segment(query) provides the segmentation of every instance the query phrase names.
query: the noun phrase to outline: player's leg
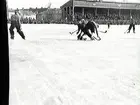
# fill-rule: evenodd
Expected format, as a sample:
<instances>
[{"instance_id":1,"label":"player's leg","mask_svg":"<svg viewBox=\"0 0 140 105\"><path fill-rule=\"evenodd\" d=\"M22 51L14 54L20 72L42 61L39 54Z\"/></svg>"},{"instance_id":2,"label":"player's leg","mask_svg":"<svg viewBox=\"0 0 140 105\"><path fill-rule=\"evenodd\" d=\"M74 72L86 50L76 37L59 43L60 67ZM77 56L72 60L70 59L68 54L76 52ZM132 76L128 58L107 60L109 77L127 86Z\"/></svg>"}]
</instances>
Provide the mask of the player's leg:
<instances>
[{"instance_id":1,"label":"player's leg","mask_svg":"<svg viewBox=\"0 0 140 105\"><path fill-rule=\"evenodd\" d=\"M99 36L98 32L97 27L93 27L91 30L92 36L92 38L97 39L92 35L95 34L95 30L96 32L96 34L99 39L96 40L101 40L101 38Z\"/></svg>"},{"instance_id":2,"label":"player's leg","mask_svg":"<svg viewBox=\"0 0 140 105\"><path fill-rule=\"evenodd\" d=\"M85 35L84 32L83 34L79 36L79 40L82 40L84 35Z\"/></svg>"},{"instance_id":3,"label":"player's leg","mask_svg":"<svg viewBox=\"0 0 140 105\"><path fill-rule=\"evenodd\" d=\"M95 37L92 37L92 35L89 31L88 29L85 33L91 40L95 40Z\"/></svg>"},{"instance_id":4,"label":"player's leg","mask_svg":"<svg viewBox=\"0 0 140 105\"><path fill-rule=\"evenodd\" d=\"M132 26L132 24L130 24L128 30L127 34L128 33L130 33Z\"/></svg>"},{"instance_id":5,"label":"player's leg","mask_svg":"<svg viewBox=\"0 0 140 105\"><path fill-rule=\"evenodd\" d=\"M110 23L108 23L108 30L110 27Z\"/></svg>"},{"instance_id":6,"label":"player's leg","mask_svg":"<svg viewBox=\"0 0 140 105\"><path fill-rule=\"evenodd\" d=\"M82 37L85 35L86 35L85 32L82 32L79 38L79 40L85 40L87 39Z\"/></svg>"},{"instance_id":7,"label":"player's leg","mask_svg":"<svg viewBox=\"0 0 140 105\"><path fill-rule=\"evenodd\" d=\"M77 40L81 40L80 39L82 32L82 30L79 35L78 33Z\"/></svg>"},{"instance_id":8,"label":"player's leg","mask_svg":"<svg viewBox=\"0 0 140 105\"><path fill-rule=\"evenodd\" d=\"M14 30L15 26L12 22L11 25L9 29L11 37L11 39L14 39Z\"/></svg>"},{"instance_id":9,"label":"player's leg","mask_svg":"<svg viewBox=\"0 0 140 105\"><path fill-rule=\"evenodd\" d=\"M21 29L20 25L18 23L16 26L17 31L21 37L25 40L25 36L22 30Z\"/></svg>"},{"instance_id":10,"label":"player's leg","mask_svg":"<svg viewBox=\"0 0 140 105\"><path fill-rule=\"evenodd\" d=\"M135 33L135 24L133 24L133 33Z\"/></svg>"},{"instance_id":11,"label":"player's leg","mask_svg":"<svg viewBox=\"0 0 140 105\"><path fill-rule=\"evenodd\" d=\"M81 36L81 35L80 33L77 37L77 40L79 40Z\"/></svg>"}]
</instances>

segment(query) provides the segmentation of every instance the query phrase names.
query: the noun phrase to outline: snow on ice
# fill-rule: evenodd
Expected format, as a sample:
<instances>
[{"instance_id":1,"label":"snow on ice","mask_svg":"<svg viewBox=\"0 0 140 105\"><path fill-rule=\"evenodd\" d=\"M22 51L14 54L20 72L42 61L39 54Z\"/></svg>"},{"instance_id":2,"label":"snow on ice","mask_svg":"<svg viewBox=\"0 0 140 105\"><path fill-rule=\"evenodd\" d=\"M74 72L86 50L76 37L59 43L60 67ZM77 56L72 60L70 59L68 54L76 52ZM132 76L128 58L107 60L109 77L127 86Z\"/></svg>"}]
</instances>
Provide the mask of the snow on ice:
<instances>
[{"instance_id":1,"label":"snow on ice","mask_svg":"<svg viewBox=\"0 0 140 105\"><path fill-rule=\"evenodd\" d=\"M73 25L59 24L22 24L22 29L26 36L26 40L22 40L15 30L15 40L11 40L9 34L9 46L10 68L10 105L140 105L140 27L136 25L136 33L124 34L124 33L128 27L127 25L112 25L107 33L98 33L102 39L101 41L90 41L89 39L86 41L77 41L76 38L77 38L76 34L71 35L68 33L77 29L77 26ZM100 25L100 30L106 30L108 26L104 25Z\"/></svg>"}]
</instances>

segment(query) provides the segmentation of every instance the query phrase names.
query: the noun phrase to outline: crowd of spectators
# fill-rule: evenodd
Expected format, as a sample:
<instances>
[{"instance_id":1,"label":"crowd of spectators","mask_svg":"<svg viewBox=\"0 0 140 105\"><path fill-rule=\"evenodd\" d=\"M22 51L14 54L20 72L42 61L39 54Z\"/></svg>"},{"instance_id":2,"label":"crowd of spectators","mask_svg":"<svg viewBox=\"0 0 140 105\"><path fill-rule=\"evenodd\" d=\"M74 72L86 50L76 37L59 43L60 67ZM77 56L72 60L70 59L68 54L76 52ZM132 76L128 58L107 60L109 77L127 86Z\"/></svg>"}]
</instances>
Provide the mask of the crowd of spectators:
<instances>
[{"instance_id":1,"label":"crowd of spectators","mask_svg":"<svg viewBox=\"0 0 140 105\"><path fill-rule=\"evenodd\" d=\"M21 23L26 24L36 24L36 20L37 19L33 18L28 17L30 18L25 17L27 18L21 18Z\"/></svg>"},{"instance_id":2,"label":"crowd of spectators","mask_svg":"<svg viewBox=\"0 0 140 105\"><path fill-rule=\"evenodd\" d=\"M27 17L25 18L21 18L20 21L22 24L36 24L37 22L35 18ZM11 19L8 19L8 23L12 22L11 21Z\"/></svg>"},{"instance_id":3,"label":"crowd of spectators","mask_svg":"<svg viewBox=\"0 0 140 105\"><path fill-rule=\"evenodd\" d=\"M48 24L53 23L62 24L66 24L64 23L70 24L77 23L79 20L80 19L89 17L95 21L96 22L100 24L105 24L109 22L111 24L122 24L120 25L125 24L129 24L130 16L128 15L120 15L120 16L116 14L112 14L108 15L104 14L99 14L96 16L89 13L88 13L83 16L82 15L81 13L75 13L75 18L73 22L72 17L72 16L67 17L69 18L58 20L59 21L53 20L49 22L50 23L44 21L42 20L38 20L34 18L29 17L23 18L21 18L21 23L24 24L45 24L49 23ZM135 20L136 24L140 24L140 22L139 17L134 16L132 17L136 19ZM8 23L10 23L10 19L8 19Z\"/></svg>"},{"instance_id":4,"label":"crowd of spectators","mask_svg":"<svg viewBox=\"0 0 140 105\"><path fill-rule=\"evenodd\" d=\"M103 14L99 14L96 16L92 14L88 13L83 16L82 15L81 13L75 13L75 21L77 21L82 18L85 18L89 17L95 21L96 22L100 24L105 24L109 22L111 24L129 24L130 16L128 15L120 15L120 16L117 14L109 14L111 15ZM140 24L140 22L139 17L135 16L132 17L135 19L136 24Z\"/></svg>"}]
</instances>

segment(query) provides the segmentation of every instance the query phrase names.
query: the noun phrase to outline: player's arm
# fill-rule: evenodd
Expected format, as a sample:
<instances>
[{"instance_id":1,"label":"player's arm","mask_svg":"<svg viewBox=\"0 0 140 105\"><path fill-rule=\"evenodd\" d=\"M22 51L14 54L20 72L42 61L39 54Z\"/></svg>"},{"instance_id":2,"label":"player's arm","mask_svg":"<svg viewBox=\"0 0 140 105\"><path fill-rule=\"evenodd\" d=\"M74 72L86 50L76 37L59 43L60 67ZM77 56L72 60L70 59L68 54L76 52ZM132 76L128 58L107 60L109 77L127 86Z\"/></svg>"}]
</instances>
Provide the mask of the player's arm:
<instances>
[{"instance_id":1,"label":"player's arm","mask_svg":"<svg viewBox=\"0 0 140 105\"><path fill-rule=\"evenodd\" d=\"M14 19L13 20L14 16L15 15L11 15L11 21L15 20Z\"/></svg>"},{"instance_id":2,"label":"player's arm","mask_svg":"<svg viewBox=\"0 0 140 105\"><path fill-rule=\"evenodd\" d=\"M21 24L20 15L21 17L21 15L19 11L17 12L18 16L18 21L21 26Z\"/></svg>"},{"instance_id":3,"label":"player's arm","mask_svg":"<svg viewBox=\"0 0 140 105\"><path fill-rule=\"evenodd\" d=\"M20 26L21 26L20 18L21 17L17 16L17 21Z\"/></svg>"},{"instance_id":4,"label":"player's arm","mask_svg":"<svg viewBox=\"0 0 140 105\"><path fill-rule=\"evenodd\" d=\"M98 28L96 24L94 22L94 25L97 36L98 37L100 38L98 33L98 29L96 28Z\"/></svg>"},{"instance_id":5,"label":"player's arm","mask_svg":"<svg viewBox=\"0 0 140 105\"><path fill-rule=\"evenodd\" d=\"M98 30L96 26L95 25L95 30L98 37Z\"/></svg>"}]
</instances>

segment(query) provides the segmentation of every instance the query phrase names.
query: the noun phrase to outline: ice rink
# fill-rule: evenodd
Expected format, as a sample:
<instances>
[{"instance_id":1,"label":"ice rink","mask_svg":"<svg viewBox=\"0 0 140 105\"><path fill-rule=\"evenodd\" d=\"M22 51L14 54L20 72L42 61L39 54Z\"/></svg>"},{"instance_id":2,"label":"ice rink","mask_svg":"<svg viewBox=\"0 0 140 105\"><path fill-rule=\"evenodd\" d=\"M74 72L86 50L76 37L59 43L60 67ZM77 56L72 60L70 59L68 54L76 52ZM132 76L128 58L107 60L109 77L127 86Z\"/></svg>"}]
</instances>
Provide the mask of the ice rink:
<instances>
[{"instance_id":1,"label":"ice rink","mask_svg":"<svg viewBox=\"0 0 140 105\"><path fill-rule=\"evenodd\" d=\"M136 26L136 33L134 34L132 33L132 29L130 34L124 34L129 25L111 25L111 26L107 33L99 33L102 40L100 41L77 41L76 38L77 38L76 34L71 35L68 33L77 29L77 26L73 25L59 24L22 24L22 29L24 32L27 40L22 40L15 30L15 40L11 40L9 35L10 78L10 105L140 105L140 26ZM101 25L99 30L106 30L108 26Z\"/></svg>"}]
</instances>

